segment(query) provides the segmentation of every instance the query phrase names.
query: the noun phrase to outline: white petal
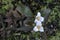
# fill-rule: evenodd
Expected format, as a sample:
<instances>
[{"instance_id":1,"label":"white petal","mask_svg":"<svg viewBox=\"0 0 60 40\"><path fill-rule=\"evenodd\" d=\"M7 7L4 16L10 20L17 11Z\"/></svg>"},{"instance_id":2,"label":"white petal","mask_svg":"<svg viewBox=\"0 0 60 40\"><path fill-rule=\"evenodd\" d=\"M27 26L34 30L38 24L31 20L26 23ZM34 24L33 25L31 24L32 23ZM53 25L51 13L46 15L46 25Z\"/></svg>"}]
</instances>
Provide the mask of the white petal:
<instances>
[{"instance_id":1,"label":"white petal","mask_svg":"<svg viewBox=\"0 0 60 40\"><path fill-rule=\"evenodd\" d=\"M42 23L44 21L44 17L41 17L40 20Z\"/></svg>"},{"instance_id":2,"label":"white petal","mask_svg":"<svg viewBox=\"0 0 60 40\"><path fill-rule=\"evenodd\" d=\"M37 22L36 25L36 26L40 25L41 27L42 23L41 22Z\"/></svg>"},{"instance_id":3,"label":"white petal","mask_svg":"<svg viewBox=\"0 0 60 40\"><path fill-rule=\"evenodd\" d=\"M38 11L37 16L41 16L41 13L39 12Z\"/></svg>"},{"instance_id":4,"label":"white petal","mask_svg":"<svg viewBox=\"0 0 60 40\"><path fill-rule=\"evenodd\" d=\"M37 19L35 19L34 23L38 22L37 21Z\"/></svg>"},{"instance_id":5,"label":"white petal","mask_svg":"<svg viewBox=\"0 0 60 40\"><path fill-rule=\"evenodd\" d=\"M33 31L37 32L38 30L36 26L33 28Z\"/></svg>"},{"instance_id":6,"label":"white petal","mask_svg":"<svg viewBox=\"0 0 60 40\"><path fill-rule=\"evenodd\" d=\"M44 32L44 28L42 27L40 27L40 32Z\"/></svg>"},{"instance_id":7,"label":"white petal","mask_svg":"<svg viewBox=\"0 0 60 40\"><path fill-rule=\"evenodd\" d=\"M40 21L36 20L35 19L36 27L38 25L42 25L42 23Z\"/></svg>"}]
</instances>

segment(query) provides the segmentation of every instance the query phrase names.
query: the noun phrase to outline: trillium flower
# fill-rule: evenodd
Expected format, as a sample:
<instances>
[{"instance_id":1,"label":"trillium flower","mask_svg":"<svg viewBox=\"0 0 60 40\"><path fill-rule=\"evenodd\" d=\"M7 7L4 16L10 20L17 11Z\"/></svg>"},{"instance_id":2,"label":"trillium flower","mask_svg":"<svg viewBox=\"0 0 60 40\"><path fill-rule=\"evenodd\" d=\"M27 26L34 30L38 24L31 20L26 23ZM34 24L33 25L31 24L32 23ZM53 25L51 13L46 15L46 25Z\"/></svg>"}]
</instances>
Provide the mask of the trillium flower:
<instances>
[{"instance_id":1,"label":"trillium flower","mask_svg":"<svg viewBox=\"0 0 60 40\"><path fill-rule=\"evenodd\" d=\"M38 12L36 17L34 23L36 23L36 25L33 29L35 32L40 31L40 32L44 32L44 31L42 24L43 20L44 22L44 18L42 17L40 12Z\"/></svg>"}]
</instances>

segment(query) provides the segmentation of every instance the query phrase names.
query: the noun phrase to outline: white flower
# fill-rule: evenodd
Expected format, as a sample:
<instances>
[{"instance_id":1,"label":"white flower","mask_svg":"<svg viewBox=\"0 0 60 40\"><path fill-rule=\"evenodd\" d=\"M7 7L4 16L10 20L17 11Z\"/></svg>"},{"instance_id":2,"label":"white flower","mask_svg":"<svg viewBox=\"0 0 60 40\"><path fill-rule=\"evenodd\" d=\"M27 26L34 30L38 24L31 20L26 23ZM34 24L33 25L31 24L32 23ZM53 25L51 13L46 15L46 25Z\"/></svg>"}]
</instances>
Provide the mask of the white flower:
<instances>
[{"instance_id":1,"label":"white flower","mask_svg":"<svg viewBox=\"0 0 60 40\"><path fill-rule=\"evenodd\" d=\"M44 30L42 26L38 29L36 25L33 29L33 31L38 32L36 31L44 32Z\"/></svg>"},{"instance_id":2,"label":"white flower","mask_svg":"<svg viewBox=\"0 0 60 40\"><path fill-rule=\"evenodd\" d=\"M36 23L38 21L43 22L44 20L44 16L43 18L39 12L38 12L34 22Z\"/></svg>"},{"instance_id":3,"label":"white flower","mask_svg":"<svg viewBox=\"0 0 60 40\"><path fill-rule=\"evenodd\" d=\"M40 32L44 32L44 30L42 26L42 22L44 21L44 17L41 16L40 12L38 12L36 17L34 23L36 23L36 25L33 29L35 32L40 31Z\"/></svg>"}]
</instances>

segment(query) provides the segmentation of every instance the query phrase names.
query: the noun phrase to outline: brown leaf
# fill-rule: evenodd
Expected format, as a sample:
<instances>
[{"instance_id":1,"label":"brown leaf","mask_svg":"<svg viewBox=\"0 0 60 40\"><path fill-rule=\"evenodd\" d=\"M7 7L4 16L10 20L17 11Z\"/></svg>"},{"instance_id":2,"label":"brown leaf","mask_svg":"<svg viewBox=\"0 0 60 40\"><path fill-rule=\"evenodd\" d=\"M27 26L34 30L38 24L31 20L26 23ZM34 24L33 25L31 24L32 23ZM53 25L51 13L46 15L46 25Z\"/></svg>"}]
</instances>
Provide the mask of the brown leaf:
<instances>
[{"instance_id":1,"label":"brown leaf","mask_svg":"<svg viewBox=\"0 0 60 40\"><path fill-rule=\"evenodd\" d=\"M17 10L13 10L12 12L14 17L16 18L20 18L21 16L22 15L18 14Z\"/></svg>"}]
</instances>

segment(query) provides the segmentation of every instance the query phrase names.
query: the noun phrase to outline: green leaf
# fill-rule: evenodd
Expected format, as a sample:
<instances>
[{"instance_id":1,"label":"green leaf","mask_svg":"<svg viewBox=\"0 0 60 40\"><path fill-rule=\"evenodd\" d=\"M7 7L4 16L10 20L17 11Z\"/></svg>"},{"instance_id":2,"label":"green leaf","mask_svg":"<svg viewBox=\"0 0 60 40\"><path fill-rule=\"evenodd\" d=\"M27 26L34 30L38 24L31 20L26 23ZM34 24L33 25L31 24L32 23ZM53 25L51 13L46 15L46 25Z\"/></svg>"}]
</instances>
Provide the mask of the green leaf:
<instances>
[{"instance_id":1,"label":"green leaf","mask_svg":"<svg viewBox=\"0 0 60 40\"><path fill-rule=\"evenodd\" d=\"M28 9L30 8L20 3L19 7L18 5L16 9L22 14L23 14L30 17L33 15L30 9Z\"/></svg>"}]
</instances>

